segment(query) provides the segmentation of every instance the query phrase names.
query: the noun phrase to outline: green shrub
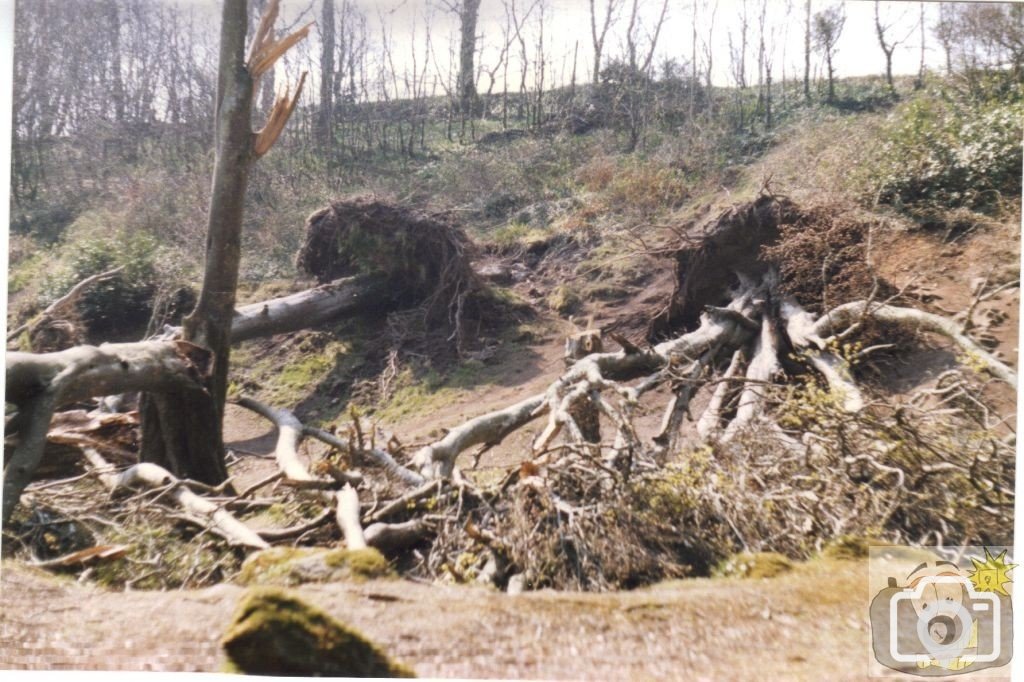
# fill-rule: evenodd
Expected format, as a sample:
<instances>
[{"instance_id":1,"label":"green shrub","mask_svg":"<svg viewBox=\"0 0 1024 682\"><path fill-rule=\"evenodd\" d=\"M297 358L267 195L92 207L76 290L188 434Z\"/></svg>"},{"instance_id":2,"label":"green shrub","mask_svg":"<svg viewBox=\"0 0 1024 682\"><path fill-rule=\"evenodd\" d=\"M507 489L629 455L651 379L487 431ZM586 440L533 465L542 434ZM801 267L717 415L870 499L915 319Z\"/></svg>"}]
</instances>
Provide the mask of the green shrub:
<instances>
[{"instance_id":1,"label":"green shrub","mask_svg":"<svg viewBox=\"0 0 1024 682\"><path fill-rule=\"evenodd\" d=\"M915 99L899 109L885 137L876 174L879 201L899 208L925 204L988 211L996 209L1004 198L1015 200L1021 191L1021 143L1024 102L1017 87L1015 96L1008 99L981 101L949 96L926 95Z\"/></svg>"},{"instance_id":2,"label":"green shrub","mask_svg":"<svg viewBox=\"0 0 1024 682\"><path fill-rule=\"evenodd\" d=\"M51 301L65 294L76 283L87 277L119 267L124 267L114 278L92 285L78 302L78 310L91 337L107 338L111 336L129 334L148 322L158 279L157 275L158 245L156 238L144 233L128 233L122 230L108 235L97 234L98 230L88 228L81 230L71 229L60 249L63 254L63 267L58 267L45 278L42 290L44 299Z\"/></svg>"}]
</instances>

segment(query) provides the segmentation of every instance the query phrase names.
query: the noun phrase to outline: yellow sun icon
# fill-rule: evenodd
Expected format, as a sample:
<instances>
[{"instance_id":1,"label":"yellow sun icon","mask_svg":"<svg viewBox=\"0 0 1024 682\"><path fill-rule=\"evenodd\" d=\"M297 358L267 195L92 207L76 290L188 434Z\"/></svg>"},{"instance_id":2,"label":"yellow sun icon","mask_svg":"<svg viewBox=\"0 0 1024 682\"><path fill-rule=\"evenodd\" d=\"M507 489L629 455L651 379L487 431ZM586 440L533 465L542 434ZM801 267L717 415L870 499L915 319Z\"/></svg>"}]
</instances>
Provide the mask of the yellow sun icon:
<instances>
[{"instance_id":1,"label":"yellow sun icon","mask_svg":"<svg viewBox=\"0 0 1024 682\"><path fill-rule=\"evenodd\" d=\"M1012 582L1007 573L1018 565L1008 564L1005 559L1007 551L1003 550L997 557L993 557L986 547L984 562L972 557L970 557L975 569L968 576L977 591L982 592L993 592L1008 596L1006 586Z\"/></svg>"}]
</instances>

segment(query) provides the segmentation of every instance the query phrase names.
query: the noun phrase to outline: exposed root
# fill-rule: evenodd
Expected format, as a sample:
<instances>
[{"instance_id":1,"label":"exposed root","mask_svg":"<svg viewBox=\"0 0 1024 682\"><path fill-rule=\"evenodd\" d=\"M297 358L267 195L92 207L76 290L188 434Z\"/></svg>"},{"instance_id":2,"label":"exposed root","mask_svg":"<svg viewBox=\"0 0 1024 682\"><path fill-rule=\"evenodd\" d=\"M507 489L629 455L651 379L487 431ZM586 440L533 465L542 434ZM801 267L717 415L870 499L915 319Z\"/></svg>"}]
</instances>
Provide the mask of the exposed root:
<instances>
[{"instance_id":1,"label":"exposed root","mask_svg":"<svg viewBox=\"0 0 1024 682\"><path fill-rule=\"evenodd\" d=\"M873 304L868 301L858 301L841 305L822 316L815 324L813 330L818 336L826 336L847 325L854 324L865 316L883 325L915 329L938 334L947 337L955 343L965 352L967 364L978 364L992 375L1012 386L1017 387L1017 373L982 348L962 332L960 326L953 320L923 311L884 304Z\"/></svg>"},{"instance_id":2,"label":"exposed root","mask_svg":"<svg viewBox=\"0 0 1024 682\"><path fill-rule=\"evenodd\" d=\"M392 294L422 305L425 322L447 324L458 341L461 335L461 326L468 296L480 289L481 285L470 264L472 245L462 229L443 217L421 215L399 206L363 197L335 202L307 218L305 241L297 257L298 268L323 282L359 274L370 274L384 277Z\"/></svg>"}]
</instances>

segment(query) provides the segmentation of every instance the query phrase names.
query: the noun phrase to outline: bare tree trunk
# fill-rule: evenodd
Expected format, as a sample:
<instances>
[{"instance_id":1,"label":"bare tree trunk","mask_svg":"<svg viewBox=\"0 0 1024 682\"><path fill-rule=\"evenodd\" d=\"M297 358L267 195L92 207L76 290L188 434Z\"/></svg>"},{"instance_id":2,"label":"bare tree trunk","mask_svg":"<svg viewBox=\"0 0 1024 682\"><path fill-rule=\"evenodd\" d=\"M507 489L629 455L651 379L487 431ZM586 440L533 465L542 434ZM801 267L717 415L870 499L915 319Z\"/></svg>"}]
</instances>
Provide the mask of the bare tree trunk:
<instances>
[{"instance_id":1,"label":"bare tree trunk","mask_svg":"<svg viewBox=\"0 0 1024 682\"><path fill-rule=\"evenodd\" d=\"M886 80L890 93L894 93L895 89L892 72L892 65L893 53L899 41L895 41L891 44L887 43L885 34L888 27L882 24L880 13L880 1L876 0L874 8L875 24L876 34L881 48L885 56L886 64Z\"/></svg>"},{"instance_id":2,"label":"bare tree trunk","mask_svg":"<svg viewBox=\"0 0 1024 682\"><path fill-rule=\"evenodd\" d=\"M804 43L805 52L804 57L804 76L803 83L805 102L810 105L811 99L810 89L811 55L811 0L806 0L805 30Z\"/></svg>"},{"instance_id":3,"label":"bare tree trunk","mask_svg":"<svg viewBox=\"0 0 1024 682\"><path fill-rule=\"evenodd\" d=\"M112 76L111 95L114 105L114 118L117 123L123 123L125 112L125 96L121 65L120 26L119 10L116 1L112 0L108 3L109 32L111 43L110 47Z\"/></svg>"},{"instance_id":4,"label":"bare tree trunk","mask_svg":"<svg viewBox=\"0 0 1024 682\"><path fill-rule=\"evenodd\" d=\"M481 0L463 0L460 12L461 35L460 54L460 64L458 86L458 93L460 110L463 115L473 117L478 113L479 103L475 82L474 60L476 48L476 29L479 10Z\"/></svg>"},{"instance_id":5,"label":"bare tree trunk","mask_svg":"<svg viewBox=\"0 0 1024 682\"><path fill-rule=\"evenodd\" d=\"M318 136L326 151L329 155L333 146L332 139L333 104L335 73L334 63L335 45L335 17L334 0L323 0L322 13L320 25L321 39L320 80L320 106L318 114Z\"/></svg>"},{"instance_id":6,"label":"bare tree trunk","mask_svg":"<svg viewBox=\"0 0 1024 682\"><path fill-rule=\"evenodd\" d=\"M831 51L827 51L826 56L828 79L828 103L832 104L835 98L834 81L834 71Z\"/></svg>"},{"instance_id":7,"label":"bare tree trunk","mask_svg":"<svg viewBox=\"0 0 1024 682\"><path fill-rule=\"evenodd\" d=\"M925 2L920 2L920 17L919 21L920 31L920 56L919 71L914 85L915 89L921 89L924 85L926 46L926 32L925 9Z\"/></svg>"},{"instance_id":8,"label":"bare tree trunk","mask_svg":"<svg viewBox=\"0 0 1024 682\"><path fill-rule=\"evenodd\" d=\"M601 61L605 40L614 15L618 8L619 0L608 0L605 7L605 15L601 30L598 32L597 26L596 9L594 0L589 0L592 39L594 51L594 56L592 80L595 85L600 82L600 71Z\"/></svg>"}]
</instances>

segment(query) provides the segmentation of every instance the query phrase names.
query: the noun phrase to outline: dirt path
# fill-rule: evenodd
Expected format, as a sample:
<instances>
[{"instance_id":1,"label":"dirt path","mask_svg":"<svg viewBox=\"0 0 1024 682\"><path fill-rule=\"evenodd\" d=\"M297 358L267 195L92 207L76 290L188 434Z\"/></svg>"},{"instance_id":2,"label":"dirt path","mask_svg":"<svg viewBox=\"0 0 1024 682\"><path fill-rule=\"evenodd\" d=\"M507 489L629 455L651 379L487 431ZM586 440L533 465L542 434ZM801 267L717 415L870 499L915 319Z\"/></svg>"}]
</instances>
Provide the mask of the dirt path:
<instances>
[{"instance_id":1,"label":"dirt path","mask_svg":"<svg viewBox=\"0 0 1024 682\"><path fill-rule=\"evenodd\" d=\"M769 580L698 579L668 583L643 590L602 595L543 592L509 596L483 588L426 586L396 579L304 586L299 593L335 616L363 631L394 657L411 665L420 676L469 678L622 679L768 679L784 675L788 678L864 679L868 666L866 563L818 559ZM0 668L217 671L223 659L217 643L244 588L225 584L203 590L176 592L111 592L70 582L12 562L5 562L0 580Z\"/></svg>"}]
</instances>

